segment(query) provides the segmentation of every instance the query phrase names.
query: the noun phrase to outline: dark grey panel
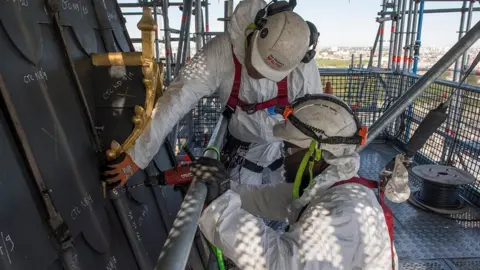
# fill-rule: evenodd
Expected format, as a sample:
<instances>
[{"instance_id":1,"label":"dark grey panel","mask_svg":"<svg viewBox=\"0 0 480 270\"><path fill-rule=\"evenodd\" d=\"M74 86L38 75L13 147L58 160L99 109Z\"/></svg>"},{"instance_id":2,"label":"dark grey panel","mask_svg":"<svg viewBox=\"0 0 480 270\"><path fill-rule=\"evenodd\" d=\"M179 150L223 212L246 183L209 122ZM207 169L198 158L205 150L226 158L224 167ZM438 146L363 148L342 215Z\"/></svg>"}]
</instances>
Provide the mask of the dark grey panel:
<instances>
[{"instance_id":1,"label":"dark grey panel","mask_svg":"<svg viewBox=\"0 0 480 270\"><path fill-rule=\"evenodd\" d=\"M0 4L0 19L3 29L7 35L3 35L1 39L9 38L14 45L20 55L33 64L38 64L42 57L44 37L43 37L39 26L39 22L50 22L45 6L45 1L41 0L20 0L18 1L2 1Z\"/></svg>"},{"instance_id":2,"label":"dark grey panel","mask_svg":"<svg viewBox=\"0 0 480 270\"><path fill-rule=\"evenodd\" d=\"M73 29L73 32L76 39L81 45L84 51L89 54L97 52L97 41L94 29L98 29L99 27L97 20L94 6L92 0L55 0L56 3L59 9L59 16L62 25L69 26Z\"/></svg>"},{"instance_id":3,"label":"dark grey panel","mask_svg":"<svg viewBox=\"0 0 480 270\"><path fill-rule=\"evenodd\" d=\"M0 71L3 75L8 92L16 109L37 163L48 187L52 190L51 195L56 206L74 235L78 234L84 226L88 226L92 207L98 203L102 204L101 189L98 180L98 164L85 124L77 97L76 89L71 79L71 75L65 64L64 48L55 43L57 37L52 26L48 24L40 24L41 33L43 38L43 54L38 66L33 66L22 58L19 49L9 40L4 31L0 29L0 48L2 52L2 61L0 61Z\"/></svg>"},{"instance_id":4,"label":"dark grey panel","mask_svg":"<svg viewBox=\"0 0 480 270\"><path fill-rule=\"evenodd\" d=\"M19 154L17 145L12 138L1 111L0 112L0 204L0 269L46 269L56 258L56 254L50 242L46 224L41 220L46 218L41 213L27 185L33 183L24 169L24 164Z\"/></svg>"},{"instance_id":5,"label":"dark grey panel","mask_svg":"<svg viewBox=\"0 0 480 270\"><path fill-rule=\"evenodd\" d=\"M125 236L116 212L111 203L108 203L105 208L102 207L98 212L98 216L104 217L107 223L102 225L106 225L111 229L103 230L103 227L97 228L99 236L103 234L103 238L108 239L108 249L103 252L99 252L92 244L92 241L84 233L76 238L74 247L77 254L77 259L81 269L104 270L121 270L138 269L134 258L127 240Z\"/></svg>"},{"instance_id":6,"label":"dark grey panel","mask_svg":"<svg viewBox=\"0 0 480 270\"><path fill-rule=\"evenodd\" d=\"M94 1L95 9L97 14L100 27L105 30L103 33L104 39L106 46L109 51L121 51L125 52L130 51L129 43L127 40L123 25L124 25L123 19L123 15L119 13L119 10L116 5L113 1Z\"/></svg>"}]
</instances>

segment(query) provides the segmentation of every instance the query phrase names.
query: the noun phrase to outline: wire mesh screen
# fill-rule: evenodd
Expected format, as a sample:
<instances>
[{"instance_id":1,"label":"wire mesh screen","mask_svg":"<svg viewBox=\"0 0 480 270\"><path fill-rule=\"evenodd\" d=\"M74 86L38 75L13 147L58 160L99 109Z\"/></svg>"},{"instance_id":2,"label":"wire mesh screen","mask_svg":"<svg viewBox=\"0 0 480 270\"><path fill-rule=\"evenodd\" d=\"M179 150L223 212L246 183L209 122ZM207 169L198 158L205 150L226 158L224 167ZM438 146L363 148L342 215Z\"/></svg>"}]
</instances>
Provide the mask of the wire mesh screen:
<instances>
[{"instance_id":1,"label":"wire mesh screen","mask_svg":"<svg viewBox=\"0 0 480 270\"><path fill-rule=\"evenodd\" d=\"M209 97L205 97L200 100L198 104L193 110L193 146L203 148L207 147L208 142L213 131L218 121L222 111L221 105L218 96L211 96Z\"/></svg>"},{"instance_id":2,"label":"wire mesh screen","mask_svg":"<svg viewBox=\"0 0 480 270\"><path fill-rule=\"evenodd\" d=\"M370 126L379 118L388 107L399 95L394 89L398 89L399 78L391 74L383 74L360 70L352 70L342 73L329 74L328 72L321 74L324 89L329 81L333 89L333 94L345 101L356 113L363 125ZM385 135L389 133L394 133L394 124L386 130L388 131Z\"/></svg>"},{"instance_id":3,"label":"wire mesh screen","mask_svg":"<svg viewBox=\"0 0 480 270\"><path fill-rule=\"evenodd\" d=\"M464 189L463 196L480 206L480 133L480 88L464 87L455 93L448 110L448 119L427 142L417 155L415 160L420 164L427 164L431 163L452 165L472 173L477 179L476 183ZM364 125L371 126L418 78L410 76L388 73L381 73L355 69L342 72L336 70L328 71L322 70L321 77L324 89L328 81L332 84L333 94L343 99L357 114ZM446 100L453 91L454 87L452 83L444 82L436 82L429 87L404 113L385 129L383 136L392 139L397 139L403 143L408 141L428 112ZM192 148L202 149L207 145L222 110L218 97L203 97L191 113L190 118L184 119L182 123L187 131L179 134L184 143L188 141Z\"/></svg>"},{"instance_id":4,"label":"wire mesh screen","mask_svg":"<svg viewBox=\"0 0 480 270\"><path fill-rule=\"evenodd\" d=\"M448 112L448 118L437 131L428 140L424 147L420 150L415 159L418 164L429 164L434 163L454 166L469 172L476 177L477 181L472 185L465 187L463 191L463 196L472 202L478 205L480 204L480 140L480 124L479 120L480 106L480 90L472 87L464 87L456 91L449 103ZM436 82L431 85L420 97L415 100L405 113L406 119L406 128L399 138L404 144L408 141L429 111L435 108L442 102L446 102L449 96L453 94L455 88L452 83L442 82ZM406 76L410 86L418 79Z\"/></svg>"}]
</instances>

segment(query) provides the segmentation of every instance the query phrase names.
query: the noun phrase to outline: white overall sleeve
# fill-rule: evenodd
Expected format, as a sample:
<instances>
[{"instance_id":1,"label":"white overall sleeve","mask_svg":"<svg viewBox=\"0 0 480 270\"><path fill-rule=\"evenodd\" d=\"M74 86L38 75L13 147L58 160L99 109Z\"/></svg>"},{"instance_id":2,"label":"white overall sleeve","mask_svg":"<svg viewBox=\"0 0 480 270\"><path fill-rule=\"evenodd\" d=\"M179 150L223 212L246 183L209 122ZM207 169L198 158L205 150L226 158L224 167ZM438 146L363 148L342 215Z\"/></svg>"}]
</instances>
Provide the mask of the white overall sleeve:
<instances>
[{"instance_id":1,"label":"white overall sleeve","mask_svg":"<svg viewBox=\"0 0 480 270\"><path fill-rule=\"evenodd\" d=\"M178 76L175 80L158 100L153 111L152 119L134 145L127 153L131 156L133 160L140 168L144 169L158 152L166 137L177 123L192 109L202 97L211 95L215 92L219 85L227 66L231 63L231 49L228 39L225 34L212 40L206 44L180 72Z\"/></svg>"},{"instance_id":2,"label":"white overall sleeve","mask_svg":"<svg viewBox=\"0 0 480 270\"><path fill-rule=\"evenodd\" d=\"M277 232L264 224L263 220L249 213L241 207L242 203L239 195L232 191L228 191L216 200L205 209L199 221L200 229L208 240L217 247L241 269L268 269L285 270L308 269L352 269L352 261L358 248L359 238L358 231L359 223L353 210L349 211L341 206L343 198L336 200L332 198L332 202L326 202L324 206L307 209L298 222L290 226L290 230L285 233Z\"/></svg>"},{"instance_id":3,"label":"white overall sleeve","mask_svg":"<svg viewBox=\"0 0 480 270\"><path fill-rule=\"evenodd\" d=\"M241 207L248 212L254 215L271 220L284 221L287 219L288 213L287 209L293 200L293 184L289 183L280 183L282 184L268 185L261 185L257 186L251 185L240 185L232 190L239 195L242 203Z\"/></svg>"}]
</instances>

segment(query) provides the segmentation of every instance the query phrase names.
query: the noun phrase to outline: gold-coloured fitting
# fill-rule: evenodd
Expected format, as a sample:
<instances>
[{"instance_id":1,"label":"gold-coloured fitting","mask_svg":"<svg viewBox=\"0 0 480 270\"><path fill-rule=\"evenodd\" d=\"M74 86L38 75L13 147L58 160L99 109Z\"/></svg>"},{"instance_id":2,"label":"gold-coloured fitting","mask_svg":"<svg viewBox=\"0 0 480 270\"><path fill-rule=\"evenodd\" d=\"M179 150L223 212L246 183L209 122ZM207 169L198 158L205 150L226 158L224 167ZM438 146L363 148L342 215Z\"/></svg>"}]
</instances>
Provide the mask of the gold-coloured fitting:
<instances>
[{"instance_id":1,"label":"gold-coloured fitting","mask_svg":"<svg viewBox=\"0 0 480 270\"><path fill-rule=\"evenodd\" d=\"M92 63L96 66L141 66L143 75L143 83L145 87L146 93L145 103L143 107L139 105L135 106L135 116L131 117L135 127L124 143L120 144L113 140L111 146L107 151L107 157L110 161L118 157L118 156L132 147L150 121L154 106L157 100L163 93L163 64L155 62L154 49L154 33L158 27L154 19L150 8L144 6L142 17L137 25L138 29L142 31L142 52L120 52L101 54L92 54Z\"/></svg>"}]
</instances>

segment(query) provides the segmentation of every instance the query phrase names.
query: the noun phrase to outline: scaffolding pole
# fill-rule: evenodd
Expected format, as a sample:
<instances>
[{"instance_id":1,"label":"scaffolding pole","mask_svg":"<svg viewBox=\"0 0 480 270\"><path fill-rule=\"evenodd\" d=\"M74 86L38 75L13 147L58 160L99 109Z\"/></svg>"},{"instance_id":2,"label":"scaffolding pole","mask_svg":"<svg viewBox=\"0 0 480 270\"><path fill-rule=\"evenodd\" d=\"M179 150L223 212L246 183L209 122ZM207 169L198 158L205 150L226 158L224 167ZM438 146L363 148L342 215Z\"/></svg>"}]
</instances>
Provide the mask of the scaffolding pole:
<instances>
[{"instance_id":1,"label":"scaffolding pole","mask_svg":"<svg viewBox=\"0 0 480 270\"><path fill-rule=\"evenodd\" d=\"M462 11L461 13L460 26L459 25L458 40L460 40L461 39L465 31L464 26L465 28L465 11ZM453 77L453 81L459 81L460 79L460 73L457 71L461 68L459 67L461 63L460 59L458 59L455 62ZM467 0L464 0L462 6L462 10L467 8Z\"/></svg>"},{"instance_id":2,"label":"scaffolding pole","mask_svg":"<svg viewBox=\"0 0 480 270\"><path fill-rule=\"evenodd\" d=\"M404 30L405 24L406 4L408 0L402 0L401 13L400 20L400 26L398 29L398 38L396 55L397 55L395 67L395 70L399 71L402 60L402 54L403 38L405 33Z\"/></svg>"},{"instance_id":3,"label":"scaffolding pole","mask_svg":"<svg viewBox=\"0 0 480 270\"><path fill-rule=\"evenodd\" d=\"M381 69L382 63L383 46L384 38L385 20L385 15L381 15L379 31L380 33L379 47L378 52L378 62L377 67ZM386 0L383 0L382 5L382 12L386 11Z\"/></svg>"},{"instance_id":4,"label":"scaffolding pole","mask_svg":"<svg viewBox=\"0 0 480 270\"><path fill-rule=\"evenodd\" d=\"M414 4L414 0L410 0L409 3L409 9L407 22L407 26L405 42L404 50L403 61L402 71L405 71L407 68L407 64L409 61L409 52L411 49L411 42L410 38L412 29L412 11Z\"/></svg>"},{"instance_id":5,"label":"scaffolding pole","mask_svg":"<svg viewBox=\"0 0 480 270\"><path fill-rule=\"evenodd\" d=\"M211 37L209 34L210 30L209 21L209 4L208 0L204 0L205 6L205 31L206 35L205 36L205 40L208 41L212 38Z\"/></svg>"},{"instance_id":6,"label":"scaffolding pole","mask_svg":"<svg viewBox=\"0 0 480 270\"><path fill-rule=\"evenodd\" d=\"M413 68L413 73L415 73L416 74L418 67L419 56L421 44L421 38L423 22L424 6L424 0L421 0L419 11L419 15L417 33L417 38L415 42L414 49L415 50Z\"/></svg>"},{"instance_id":7,"label":"scaffolding pole","mask_svg":"<svg viewBox=\"0 0 480 270\"><path fill-rule=\"evenodd\" d=\"M414 52L414 45L417 33L417 26L418 16L419 2L415 0L415 4L413 18L413 23L411 31L412 31L411 36L410 44L410 48L408 52L408 62L407 69L409 73L412 67Z\"/></svg>"},{"instance_id":8,"label":"scaffolding pole","mask_svg":"<svg viewBox=\"0 0 480 270\"><path fill-rule=\"evenodd\" d=\"M164 43L165 51L166 71L165 86L168 86L172 77L172 57L171 59L172 53L171 47L170 30L168 11L168 0L164 0L163 2L162 0L162 10L164 33Z\"/></svg>"},{"instance_id":9,"label":"scaffolding pole","mask_svg":"<svg viewBox=\"0 0 480 270\"><path fill-rule=\"evenodd\" d=\"M188 190L184 200L176 217L167 239L158 260L154 270L166 269L171 270L184 270L186 265L197 228L197 224L200 217L207 193L207 188L205 184L198 181L194 181ZM213 149L222 149L223 143L227 129L228 121L225 117L221 116L211 137L209 144L203 156L217 159L217 152Z\"/></svg>"},{"instance_id":10,"label":"scaffolding pole","mask_svg":"<svg viewBox=\"0 0 480 270\"><path fill-rule=\"evenodd\" d=\"M390 39L389 52L388 62L387 69L391 69L392 68L392 64L394 57L394 41L395 37L396 19L397 17L396 12L396 8L397 0L395 0L393 4L393 14L389 14L392 16L391 27Z\"/></svg>"}]
</instances>

